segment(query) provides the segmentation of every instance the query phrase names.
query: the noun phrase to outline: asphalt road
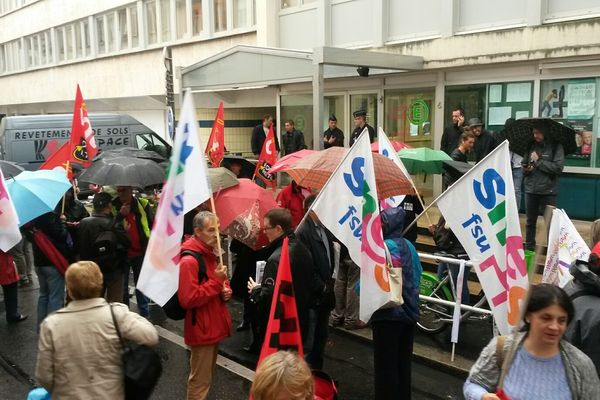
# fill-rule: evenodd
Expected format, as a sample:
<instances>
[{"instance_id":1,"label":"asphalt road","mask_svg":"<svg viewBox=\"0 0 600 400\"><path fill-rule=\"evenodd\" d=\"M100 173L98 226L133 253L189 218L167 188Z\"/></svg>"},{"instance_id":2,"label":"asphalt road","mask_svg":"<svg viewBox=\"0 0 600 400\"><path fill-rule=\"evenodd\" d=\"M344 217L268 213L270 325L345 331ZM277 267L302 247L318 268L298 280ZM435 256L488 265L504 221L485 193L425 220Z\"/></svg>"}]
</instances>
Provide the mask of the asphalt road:
<instances>
[{"instance_id":1,"label":"asphalt road","mask_svg":"<svg viewBox=\"0 0 600 400\"><path fill-rule=\"evenodd\" d=\"M0 378L0 398L4 400L25 400L28 391L35 383L34 376L37 347L37 338L35 316L38 289L34 286L19 290L22 313L31 315L28 320L18 324L6 324L4 316L4 306L0 305ZM353 338L332 329L326 349L324 369L337 379L341 400L363 400L373 398L373 363L370 343ZM163 361L164 372L153 395L152 399L185 399L189 354L183 343L181 321L165 320L160 309L154 309L151 318L158 327L161 338L158 350ZM251 383L256 357L242 350L249 340L249 332L234 332L233 336L223 342L213 385L209 399L246 399ZM452 375L438 368L413 362L413 399L419 400L440 399L461 399L463 378ZM233 304L232 311L235 326L240 317L240 304Z\"/></svg>"}]
</instances>

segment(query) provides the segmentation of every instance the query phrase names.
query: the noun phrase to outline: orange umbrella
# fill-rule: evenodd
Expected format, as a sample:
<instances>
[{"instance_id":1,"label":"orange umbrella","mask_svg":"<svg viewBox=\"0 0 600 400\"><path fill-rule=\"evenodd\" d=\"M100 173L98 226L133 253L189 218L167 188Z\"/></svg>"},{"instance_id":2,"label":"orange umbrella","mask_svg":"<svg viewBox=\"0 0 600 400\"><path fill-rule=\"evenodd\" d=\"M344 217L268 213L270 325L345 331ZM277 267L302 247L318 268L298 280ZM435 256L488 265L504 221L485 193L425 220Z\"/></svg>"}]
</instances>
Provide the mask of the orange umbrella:
<instances>
[{"instance_id":1,"label":"orange umbrella","mask_svg":"<svg viewBox=\"0 0 600 400\"><path fill-rule=\"evenodd\" d=\"M320 189L325 186L327 181L349 150L341 147L333 147L328 149L316 152L305 157L284 168L280 169L286 172L300 185L307 188ZM394 162L386 157L376 153L372 153L373 158L378 196L381 199L404 194L415 194L410 181L394 163Z\"/></svg>"},{"instance_id":2,"label":"orange umbrella","mask_svg":"<svg viewBox=\"0 0 600 400\"><path fill-rule=\"evenodd\" d=\"M283 157L279 160L270 168L269 173L275 173L284 170L292 164L301 159L309 155L317 152L316 150L304 149L287 155Z\"/></svg>"}]
</instances>

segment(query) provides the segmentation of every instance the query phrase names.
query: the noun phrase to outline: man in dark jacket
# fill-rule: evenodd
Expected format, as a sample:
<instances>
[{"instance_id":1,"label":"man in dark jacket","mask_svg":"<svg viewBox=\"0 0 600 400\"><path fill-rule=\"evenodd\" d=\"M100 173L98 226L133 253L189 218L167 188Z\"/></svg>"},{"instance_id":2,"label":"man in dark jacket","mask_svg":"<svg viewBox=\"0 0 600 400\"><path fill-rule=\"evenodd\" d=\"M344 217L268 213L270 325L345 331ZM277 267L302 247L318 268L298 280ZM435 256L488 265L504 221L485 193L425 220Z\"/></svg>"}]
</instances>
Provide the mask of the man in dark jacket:
<instances>
[{"instance_id":1,"label":"man in dark jacket","mask_svg":"<svg viewBox=\"0 0 600 400\"><path fill-rule=\"evenodd\" d=\"M311 287L314 301L311 306L309 314L310 319L308 340L305 344L305 358L311 369L323 369L323 353L327 339L329 318L331 310L335 307L334 282L332 277L335 263L334 237L320 221L315 213L311 211L296 232L298 238L309 250L312 256L312 264L304 263L308 270L312 265L312 283ZM310 195L305 200L304 205L305 213L309 210L317 195Z\"/></svg>"},{"instance_id":2,"label":"man in dark jacket","mask_svg":"<svg viewBox=\"0 0 600 400\"><path fill-rule=\"evenodd\" d=\"M344 135L342 130L337 127L337 118L333 113L329 118L329 128L325 131L323 135L324 149L327 149L331 147L344 147Z\"/></svg>"},{"instance_id":3,"label":"man in dark jacket","mask_svg":"<svg viewBox=\"0 0 600 400\"><path fill-rule=\"evenodd\" d=\"M39 290L37 324L40 324L47 315L63 307L64 305L65 292L64 277L52 263L33 239L31 231L27 230L33 249L34 263L40 286ZM75 255L72 246L72 241L64 223L59 217L60 209L60 203L56 211L44 214L38 217L28 224L26 229L34 228L42 231L61 254L70 262L75 262Z\"/></svg>"},{"instance_id":4,"label":"man in dark jacket","mask_svg":"<svg viewBox=\"0 0 600 400\"><path fill-rule=\"evenodd\" d=\"M285 131L282 136L283 150L283 155L288 155L303 149L307 148L305 144L304 138L304 134L300 131L295 129L295 124L293 120L287 120L285 123Z\"/></svg>"},{"instance_id":5,"label":"man in dark jacket","mask_svg":"<svg viewBox=\"0 0 600 400\"><path fill-rule=\"evenodd\" d=\"M127 254L127 262L124 279L124 296L123 300L124 304L129 304L129 295L128 291L129 277L129 269L133 269L134 279L134 283L137 284L149 238L153 222L153 212L149 202L145 199L133 196L133 188L129 186L117 186L118 197L113 200L113 212L116 216L117 223L122 224L129 237L130 243ZM148 300L140 291L136 289L136 297L139 314L145 317L149 317L149 309Z\"/></svg>"},{"instance_id":6,"label":"man in dark jacket","mask_svg":"<svg viewBox=\"0 0 600 400\"><path fill-rule=\"evenodd\" d=\"M597 254L592 253L589 258L588 262L580 260L575 261L571 266L569 271L573 276L573 280L566 285L564 289L573 301L575 314L568 327L565 333L565 339L577 347L593 360L598 374L600 377L600 261Z\"/></svg>"},{"instance_id":7,"label":"man in dark jacket","mask_svg":"<svg viewBox=\"0 0 600 400\"><path fill-rule=\"evenodd\" d=\"M541 214L547 205L555 206L558 192L559 182L559 177L562 172L564 165L564 151L562 145L558 143L552 143L544 139L546 138L541 126L532 128L534 141L529 150L525 155L523 159L524 188L526 203L526 230L525 249L534 251L536 243L536 227L538 215Z\"/></svg>"},{"instance_id":8,"label":"man in dark jacket","mask_svg":"<svg viewBox=\"0 0 600 400\"><path fill-rule=\"evenodd\" d=\"M471 118L468 125L471 131L475 136L475 142L473 148L475 155L475 161L478 162L482 160L486 156L497 146L497 141L494 135L490 132L484 129L483 128L483 124L479 118Z\"/></svg>"},{"instance_id":9,"label":"man in dark jacket","mask_svg":"<svg viewBox=\"0 0 600 400\"><path fill-rule=\"evenodd\" d=\"M463 131L463 126L465 121L464 112L463 108L457 108L452 110L452 124L444 128L441 140L441 150L450 155L458 147L459 143L459 139Z\"/></svg>"},{"instance_id":10,"label":"man in dark jacket","mask_svg":"<svg viewBox=\"0 0 600 400\"><path fill-rule=\"evenodd\" d=\"M251 277L248 282L248 289L251 293L251 297L257 308L257 319L260 340L250 350L258 352L265 336L279 264L283 240L288 236L289 242L290 266L302 340L304 344L307 338L309 315L309 305L311 301L311 293L310 288L312 277L312 271L306 267L312 264L311 254L305 246L297 239L292 230L292 218L288 209L275 208L267 212L264 219L264 232L271 243L264 249L264 253L271 252L266 263L262 279L259 286Z\"/></svg>"},{"instance_id":11,"label":"man in dark jacket","mask_svg":"<svg viewBox=\"0 0 600 400\"><path fill-rule=\"evenodd\" d=\"M81 220L89 216L89 214L82 202L77 199L74 193L74 189L70 188L65 194L65 199L64 216L67 229L74 243L74 249L78 249L78 227Z\"/></svg>"},{"instance_id":12,"label":"man in dark jacket","mask_svg":"<svg viewBox=\"0 0 600 400\"><path fill-rule=\"evenodd\" d=\"M256 157L260 156L261 151L268 132L273 122L273 119L271 115L267 114L262 118L262 123L258 125L253 129L251 137L251 146L252 152ZM277 134L275 134L275 142L276 150L279 151L279 145L277 137Z\"/></svg>"},{"instance_id":13,"label":"man in dark jacket","mask_svg":"<svg viewBox=\"0 0 600 400\"><path fill-rule=\"evenodd\" d=\"M112 215L111 196L105 192L95 194L93 201L94 211L92 215L80 221L78 231L78 235L79 255L82 260L90 260L96 262L99 266L102 272L103 278L103 293L107 301L112 302L121 302L123 295L123 272L127 257L127 251L130 245L129 238L121 224L116 223L116 219ZM99 234L108 231L113 231L116 247L112 249L106 246L107 255L102 256L96 253L95 242Z\"/></svg>"},{"instance_id":14,"label":"man in dark jacket","mask_svg":"<svg viewBox=\"0 0 600 400\"><path fill-rule=\"evenodd\" d=\"M370 143L373 143L376 135L373 127L367 124L366 120L367 112L364 110L358 110L353 113L353 117L355 128L350 137L349 144L350 148L358 138L365 128L366 127L369 135Z\"/></svg>"}]
</instances>

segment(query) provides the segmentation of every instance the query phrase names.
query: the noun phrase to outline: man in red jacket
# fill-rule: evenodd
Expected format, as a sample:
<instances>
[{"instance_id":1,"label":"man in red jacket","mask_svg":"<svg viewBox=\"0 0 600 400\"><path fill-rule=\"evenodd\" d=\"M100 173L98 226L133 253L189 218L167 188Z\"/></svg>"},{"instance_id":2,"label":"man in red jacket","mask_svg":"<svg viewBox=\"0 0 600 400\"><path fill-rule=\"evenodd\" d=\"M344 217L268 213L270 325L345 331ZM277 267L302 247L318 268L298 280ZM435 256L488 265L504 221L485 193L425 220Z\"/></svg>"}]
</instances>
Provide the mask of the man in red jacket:
<instances>
[{"instance_id":1,"label":"man in red jacket","mask_svg":"<svg viewBox=\"0 0 600 400\"><path fill-rule=\"evenodd\" d=\"M181 247L182 252L188 250L199 253L204 261L205 273L199 280L199 271L200 267L195 257L191 255L185 255L181 258L180 267L178 296L181 306L187 310L184 327L184 335L185 343L191 348L190 367L190 374L188 380L187 400L203 400L207 398L211 383L217 356L219 342L231 334L231 318L225 303L231 299L232 291L229 286L226 266L218 263L218 256L216 252L219 236L218 219L211 211L201 211L193 219L194 235L184 242Z\"/></svg>"}]
</instances>

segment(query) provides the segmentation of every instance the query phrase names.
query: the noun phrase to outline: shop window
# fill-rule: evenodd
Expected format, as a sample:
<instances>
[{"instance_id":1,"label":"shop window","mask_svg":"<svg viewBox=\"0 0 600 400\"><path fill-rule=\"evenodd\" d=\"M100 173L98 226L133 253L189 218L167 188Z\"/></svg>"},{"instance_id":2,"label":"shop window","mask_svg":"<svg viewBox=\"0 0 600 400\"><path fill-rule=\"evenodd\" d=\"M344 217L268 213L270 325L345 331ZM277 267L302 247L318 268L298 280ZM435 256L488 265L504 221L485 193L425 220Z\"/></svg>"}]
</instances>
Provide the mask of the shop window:
<instances>
[{"instance_id":1,"label":"shop window","mask_svg":"<svg viewBox=\"0 0 600 400\"><path fill-rule=\"evenodd\" d=\"M350 96L350 114L349 119L350 119L348 136L350 137L351 133L355 129L354 120L352 114L354 111L361 110L365 110L367 114L366 122L374 128L377 135L378 120L377 122L378 101L377 98L378 98L377 94L354 94Z\"/></svg>"},{"instance_id":2,"label":"shop window","mask_svg":"<svg viewBox=\"0 0 600 400\"><path fill-rule=\"evenodd\" d=\"M392 140L396 140L407 143L415 147L430 147L432 143L432 123L434 116L434 89L429 89L425 90L410 91L402 90L385 90L385 114L384 129L386 133Z\"/></svg>"},{"instance_id":3,"label":"shop window","mask_svg":"<svg viewBox=\"0 0 600 400\"><path fill-rule=\"evenodd\" d=\"M451 115L453 110L460 108L464 109L466 122L471 118L476 117L484 119L486 107L486 84L478 84L476 85L468 85L448 86L445 90L445 105L444 126L452 125L452 119Z\"/></svg>"},{"instance_id":4,"label":"shop window","mask_svg":"<svg viewBox=\"0 0 600 400\"><path fill-rule=\"evenodd\" d=\"M192 0L192 35L196 35L200 34L203 30L203 19L202 0Z\"/></svg>"},{"instance_id":5,"label":"shop window","mask_svg":"<svg viewBox=\"0 0 600 400\"><path fill-rule=\"evenodd\" d=\"M186 5L187 1L185 0L176 0L175 4L176 10L176 31L177 39L183 38L187 32L187 9Z\"/></svg>"},{"instance_id":6,"label":"shop window","mask_svg":"<svg viewBox=\"0 0 600 400\"><path fill-rule=\"evenodd\" d=\"M323 118L324 116L321 132L323 132L328 129L329 119L330 115L335 115L338 122L337 127L344 132L344 139L346 146L350 136L347 130L344 126L344 121L346 121L346 115L344 105L344 95L339 95L337 96L325 96Z\"/></svg>"},{"instance_id":7,"label":"shop window","mask_svg":"<svg viewBox=\"0 0 600 400\"><path fill-rule=\"evenodd\" d=\"M294 120L295 129L303 132L306 146L310 149L314 148L312 135L313 129L312 110L313 112L312 99L312 95L308 94L301 94L297 95L281 95L281 121L278 121L279 125L279 130L278 134L282 135L285 131L284 125L286 120ZM280 141L280 147L282 144L281 139Z\"/></svg>"},{"instance_id":8,"label":"shop window","mask_svg":"<svg viewBox=\"0 0 600 400\"><path fill-rule=\"evenodd\" d=\"M545 80L540 82L540 103L539 116L551 118L574 129L576 134L577 149L575 153L565 155L565 166L590 167L600 167L600 153L597 149L599 144L598 129L597 125L598 107L597 101L599 78L590 78L588 79L577 79Z\"/></svg>"},{"instance_id":9,"label":"shop window","mask_svg":"<svg viewBox=\"0 0 600 400\"><path fill-rule=\"evenodd\" d=\"M227 17L226 0L214 0L214 31L219 32L227 30Z\"/></svg>"},{"instance_id":10,"label":"shop window","mask_svg":"<svg viewBox=\"0 0 600 400\"><path fill-rule=\"evenodd\" d=\"M487 85L487 115L483 118L486 124L486 129L496 132L500 132L504 129L506 121L510 118L516 119L532 117L532 108L533 82L528 81L524 82L495 83Z\"/></svg>"}]
</instances>

